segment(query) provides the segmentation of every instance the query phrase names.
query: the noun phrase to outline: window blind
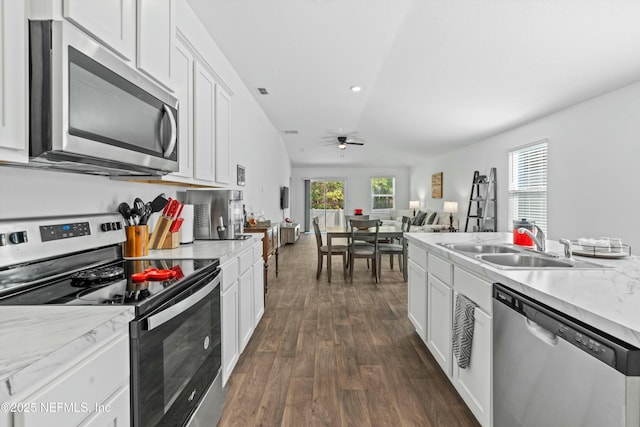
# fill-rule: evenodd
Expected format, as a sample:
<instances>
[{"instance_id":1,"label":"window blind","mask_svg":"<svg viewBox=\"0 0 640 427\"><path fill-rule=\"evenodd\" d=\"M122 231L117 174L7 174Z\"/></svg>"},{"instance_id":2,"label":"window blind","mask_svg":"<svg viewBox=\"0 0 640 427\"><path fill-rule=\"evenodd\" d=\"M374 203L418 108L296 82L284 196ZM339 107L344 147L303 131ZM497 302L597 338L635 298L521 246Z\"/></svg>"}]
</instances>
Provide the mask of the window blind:
<instances>
[{"instance_id":1,"label":"window blind","mask_svg":"<svg viewBox=\"0 0 640 427\"><path fill-rule=\"evenodd\" d=\"M541 143L537 143L509 152L509 207L509 225L516 219L525 218L529 221L533 221L547 234L547 141Z\"/></svg>"}]
</instances>

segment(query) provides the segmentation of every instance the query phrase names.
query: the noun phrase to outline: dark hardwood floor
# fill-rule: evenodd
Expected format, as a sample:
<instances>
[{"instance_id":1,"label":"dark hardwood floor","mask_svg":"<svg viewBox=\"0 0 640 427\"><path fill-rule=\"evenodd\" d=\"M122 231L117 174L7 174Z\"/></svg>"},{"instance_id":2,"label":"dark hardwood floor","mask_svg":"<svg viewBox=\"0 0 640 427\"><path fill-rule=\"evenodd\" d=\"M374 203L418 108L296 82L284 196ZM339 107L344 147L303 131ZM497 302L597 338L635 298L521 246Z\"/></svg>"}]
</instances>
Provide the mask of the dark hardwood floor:
<instances>
[{"instance_id":1,"label":"dark hardwood floor","mask_svg":"<svg viewBox=\"0 0 640 427\"><path fill-rule=\"evenodd\" d=\"M316 280L316 248L314 235L302 235L298 243L280 248L280 276L275 278L275 267L270 263L269 292L266 297L264 315L228 382L228 391L220 426L478 426L476 420L460 398L414 330L407 317L407 287L395 261L393 270L389 269L388 256L384 258L381 283L376 285L363 260L357 260L353 284L343 278L341 257L334 257L332 284L328 283L324 267L320 279Z\"/></svg>"}]
</instances>

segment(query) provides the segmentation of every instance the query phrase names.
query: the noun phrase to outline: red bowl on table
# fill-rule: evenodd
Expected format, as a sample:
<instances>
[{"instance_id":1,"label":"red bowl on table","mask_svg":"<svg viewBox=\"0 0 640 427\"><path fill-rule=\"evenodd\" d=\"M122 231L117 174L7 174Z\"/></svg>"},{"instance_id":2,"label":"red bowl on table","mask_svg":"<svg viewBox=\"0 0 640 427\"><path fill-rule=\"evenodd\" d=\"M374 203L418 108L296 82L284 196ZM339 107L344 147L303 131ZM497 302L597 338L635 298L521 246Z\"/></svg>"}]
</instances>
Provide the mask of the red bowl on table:
<instances>
[{"instance_id":1,"label":"red bowl on table","mask_svg":"<svg viewBox=\"0 0 640 427\"><path fill-rule=\"evenodd\" d=\"M363 209L355 209L354 212L355 215L362 215L363 213Z\"/></svg>"}]
</instances>

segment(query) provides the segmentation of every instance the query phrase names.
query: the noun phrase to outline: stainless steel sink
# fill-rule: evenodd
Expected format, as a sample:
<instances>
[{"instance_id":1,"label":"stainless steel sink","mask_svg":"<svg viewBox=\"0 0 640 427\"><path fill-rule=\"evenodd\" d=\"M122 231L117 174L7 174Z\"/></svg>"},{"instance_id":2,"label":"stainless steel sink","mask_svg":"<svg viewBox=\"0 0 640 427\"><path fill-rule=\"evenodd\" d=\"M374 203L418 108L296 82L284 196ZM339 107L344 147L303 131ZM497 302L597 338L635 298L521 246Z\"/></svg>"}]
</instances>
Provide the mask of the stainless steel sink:
<instances>
[{"instance_id":1,"label":"stainless steel sink","mask_svg":"<svg viewBox=\"0 0 640 427\"><path fill-rule=\"evenodd\" d=\"M543 255L535 255L519 253L517 254L493 254L477 255L476 258L480 260L494 265L499 268L512 269L544 269L551 268L590 269L597 268L602 269L607 267L598 264L580 260L569 260L550 257Z\"/></svg>"},{"instance_id":2,"label":"stainless steel sink","mask_svg":"<svg viewBox=\"0 0 640 427\"><path fill-rule=\"evenodd\" d=\"M443 244L441 245L450 249L461 252L477 254L516 254L522 251L510 245L506 244L502 245L496 244L457 244L453 243L451 244Z\"/></svg>"}]
</instances>

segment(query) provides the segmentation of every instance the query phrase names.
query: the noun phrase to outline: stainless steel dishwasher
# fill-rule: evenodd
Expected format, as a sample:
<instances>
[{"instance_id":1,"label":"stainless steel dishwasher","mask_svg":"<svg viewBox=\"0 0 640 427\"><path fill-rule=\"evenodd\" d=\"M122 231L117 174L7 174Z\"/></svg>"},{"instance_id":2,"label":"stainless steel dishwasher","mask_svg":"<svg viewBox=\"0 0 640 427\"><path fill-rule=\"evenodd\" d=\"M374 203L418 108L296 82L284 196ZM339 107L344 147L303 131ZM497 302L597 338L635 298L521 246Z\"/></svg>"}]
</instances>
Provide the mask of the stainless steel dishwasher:
<instances>
[{"instance_id":1,"label":"stainless steel dishwasher","mask_svg":"<svg viewBox=\"0 0 640 427\"><path fill-rule=\"evenodd\" d=\"M494 348L493 371L493 427L513 427L520 426L541 427L640 426L640 349L632 346L499 284L493 284L493 330Z\"/></svg>"}]
</instances>

